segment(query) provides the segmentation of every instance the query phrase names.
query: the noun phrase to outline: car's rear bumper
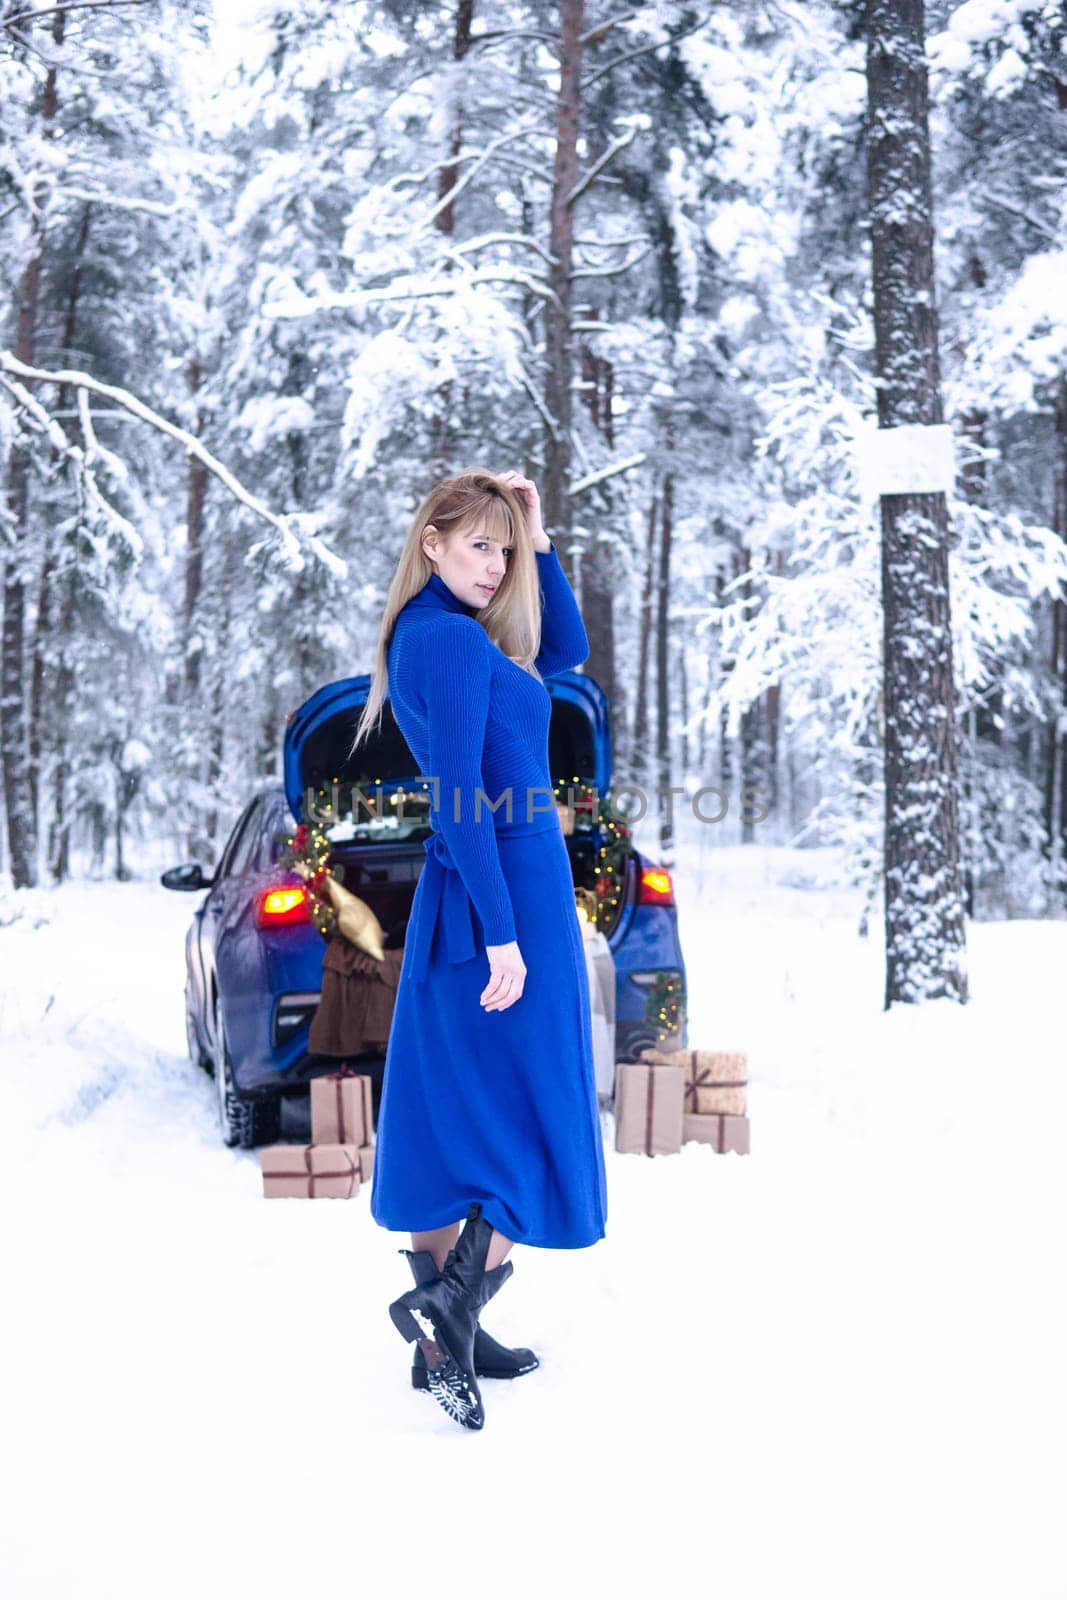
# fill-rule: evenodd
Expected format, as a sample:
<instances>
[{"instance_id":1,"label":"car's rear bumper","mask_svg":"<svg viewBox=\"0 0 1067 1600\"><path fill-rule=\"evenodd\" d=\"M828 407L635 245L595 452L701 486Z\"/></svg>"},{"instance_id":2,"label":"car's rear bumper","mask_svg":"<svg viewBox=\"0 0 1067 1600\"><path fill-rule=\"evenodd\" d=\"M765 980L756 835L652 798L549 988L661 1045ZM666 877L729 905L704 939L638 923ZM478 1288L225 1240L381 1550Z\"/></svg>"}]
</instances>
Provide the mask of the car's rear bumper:
<instances>
[{"instance_id":1,"label":"car's rear bumper","mask_svg":"<svg viewBox=\"0 0 1067 1600\"><path fill-rule=\"evenodd\" d=\"M626 967L617 966L615 1060L635 1060L643 1047L657 1044L667 1048L687 1048L688 1040L686 1021L686 975L677 944L675 920L659 914L647 920L652 926L633 925L621 944L630 960ZM256 1045L233 1062L233 1072L238 1091L246 1095L277 1094L300 1088L337 1063L308 1051L308 1031L319 1000L319 990L307 982L307 970L293 972L289 983L272 997L265 1027L255 1029ZM368 1061L384 1062L384 1051L366 1053ZM675 980L674 994L665 999L667 979ZM668 1020L677 1013L680 1024L671 1031Z\"/></svg>"}]
</instances>

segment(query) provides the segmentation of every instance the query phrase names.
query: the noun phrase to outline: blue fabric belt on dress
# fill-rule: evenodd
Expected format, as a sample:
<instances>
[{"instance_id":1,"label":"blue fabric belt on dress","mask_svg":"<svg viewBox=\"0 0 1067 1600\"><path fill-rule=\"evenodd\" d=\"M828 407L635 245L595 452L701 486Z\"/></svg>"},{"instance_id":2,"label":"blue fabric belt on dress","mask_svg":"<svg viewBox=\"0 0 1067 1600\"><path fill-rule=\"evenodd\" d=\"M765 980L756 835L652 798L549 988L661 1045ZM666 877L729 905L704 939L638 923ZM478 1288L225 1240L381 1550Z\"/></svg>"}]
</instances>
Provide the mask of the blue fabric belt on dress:
<instances>
[{"instance_id":1,"label":"blue fabric belt on dress","mask_svg":"<svg viewBox=\"0 0 1067 1600\"><path fill-rule=\"evenodd\" d=\"M444 835L436 828L424 842L426 861L423 868L426 885L420 911L420 926L412 967L412 977L415 982L424 982L428 974L430 952L438 922L442 920L448 963L455 964L472 959L479 953L479 944L475 934L474 907ZM496 837L526 836L549 831L563 832L559 814L554 811L495 825Z\"/></svg>"}]
</instances>

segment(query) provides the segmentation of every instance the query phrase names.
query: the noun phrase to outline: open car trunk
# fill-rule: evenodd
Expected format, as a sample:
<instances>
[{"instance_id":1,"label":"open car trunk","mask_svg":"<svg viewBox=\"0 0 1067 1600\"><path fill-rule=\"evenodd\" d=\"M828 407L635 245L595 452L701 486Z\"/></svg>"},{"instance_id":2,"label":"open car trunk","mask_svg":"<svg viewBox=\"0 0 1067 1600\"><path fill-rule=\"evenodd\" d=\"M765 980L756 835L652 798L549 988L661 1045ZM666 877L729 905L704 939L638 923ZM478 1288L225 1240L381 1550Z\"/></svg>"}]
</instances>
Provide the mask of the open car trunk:
<instances>
[{"instance_id":1,"label":"open car trunk","mask_svg":"<svg viewBox=\"0 0 1067 1600\"><path fill-rule=\"evenodd\" d=\"M284 740L284 786L289 807L298 823L318 815L331 842L330 864L340 868L344 886L370 904L382 926L387 948L402 946L413 895L424 861L432 787L421 775L386 700L379 732L359 747L352 761L347 755L371 682L366 674L325 685L289 717ZM606 699L595 679L567 671L545 681L552 699L548 760L553 785L576 783L594 784L601 799L607 792L611 775L610 731ZM577 807L573 833L565 835L576 886L596 893L597 864L604 831L592 804Z\"/></svg>"}]
</instances>

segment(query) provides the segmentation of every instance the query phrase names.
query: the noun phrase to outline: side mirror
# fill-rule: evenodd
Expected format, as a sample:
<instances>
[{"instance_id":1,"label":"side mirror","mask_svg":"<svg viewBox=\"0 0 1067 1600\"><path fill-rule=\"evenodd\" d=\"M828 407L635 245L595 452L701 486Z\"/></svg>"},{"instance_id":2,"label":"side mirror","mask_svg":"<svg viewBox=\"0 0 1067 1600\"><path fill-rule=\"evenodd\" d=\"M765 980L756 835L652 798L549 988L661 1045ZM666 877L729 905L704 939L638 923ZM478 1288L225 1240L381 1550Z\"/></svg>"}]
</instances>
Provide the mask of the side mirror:
<instances>
[{"instance_id":1,"label":"side mirror","mask_svg":"<svg viewBox=\"0 0 1067 1600\"><path fill-rule=\"evenodd\" d=\"M210 887L214 882L214 878L206 878L199 863L187 863L168 870L161 875L160 881L163 886L169 889L194 892Z\"/></svg>"}]
</instances>

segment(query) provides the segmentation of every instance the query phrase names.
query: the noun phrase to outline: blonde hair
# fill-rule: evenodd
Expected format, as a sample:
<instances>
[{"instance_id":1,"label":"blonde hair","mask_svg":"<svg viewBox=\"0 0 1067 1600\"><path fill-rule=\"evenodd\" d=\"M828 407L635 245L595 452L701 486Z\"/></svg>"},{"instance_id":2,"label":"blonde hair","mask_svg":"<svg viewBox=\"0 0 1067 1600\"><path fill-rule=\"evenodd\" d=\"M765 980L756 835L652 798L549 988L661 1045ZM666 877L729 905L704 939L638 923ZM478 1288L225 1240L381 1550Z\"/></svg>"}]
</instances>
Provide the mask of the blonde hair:
<instances>
[{"instance_id":1,"label":"blonde hair","mask_svg":"<svg viewBox=\"0 0 1067 1600\"><path fill-rule=\"evenodd\" d=\"M540 647L541 619L540 591L536 560L523 503L510 487L488 471L468 470L436 484L415 512L388 591L375 653L371 687L348 754L350 758L375 725L380 730L383 705L388 693L387 654L398 614L410 598L423 588L436 567L423 549L422 538L431 523L445 541L479 527L487 538L512 549L503 580L485 607L475 617L502 652L541 682L534 661Z\"/></svg>"}]
</instances>

